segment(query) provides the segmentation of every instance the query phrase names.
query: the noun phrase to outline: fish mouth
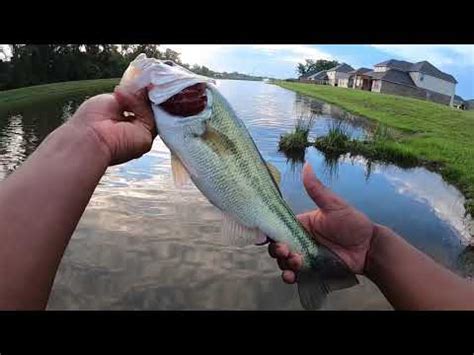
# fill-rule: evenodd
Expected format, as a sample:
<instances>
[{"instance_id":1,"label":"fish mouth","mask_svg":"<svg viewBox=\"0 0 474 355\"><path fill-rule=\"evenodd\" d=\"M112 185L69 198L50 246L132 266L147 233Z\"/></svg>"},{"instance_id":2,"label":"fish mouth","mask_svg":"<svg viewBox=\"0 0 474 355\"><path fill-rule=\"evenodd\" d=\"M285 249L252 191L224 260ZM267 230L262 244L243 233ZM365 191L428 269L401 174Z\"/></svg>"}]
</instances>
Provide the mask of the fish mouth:
<instances>
[{"instance_id":1,"label":"fish mouth","mask_svg":"<svg viewBox=\"0 0 474 355\"><path fill-rule=\"evenodd\" d=\"M203 111L206 107L208 100L206 92L206 84L202 83L198 83L184 89L164 102L159 105L168 113L175 116L187 117L196 115Z\"/></svg>"}]
</instances>

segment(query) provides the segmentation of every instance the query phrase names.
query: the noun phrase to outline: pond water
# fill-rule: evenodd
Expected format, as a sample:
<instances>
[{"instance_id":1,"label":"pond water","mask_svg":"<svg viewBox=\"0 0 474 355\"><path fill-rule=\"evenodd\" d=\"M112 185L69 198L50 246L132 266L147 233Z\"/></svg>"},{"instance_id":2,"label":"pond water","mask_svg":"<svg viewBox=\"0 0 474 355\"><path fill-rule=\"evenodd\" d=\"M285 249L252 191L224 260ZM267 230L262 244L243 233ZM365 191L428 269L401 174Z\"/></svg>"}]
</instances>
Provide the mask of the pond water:
<instances>
[{"instance_id":1,"label":"pond water","mask_svg":"<svg viewBox=\"0 0 474 355\"><path fill-rule=\"evenodd\" d=\"M219 213L192 184L177 189L172 182L169 151L158 137L151 151L141 158L122 165L109 168L96 190L69 244L55 281L48 309L252 309L300 310L296 287L283 284L275 262L268 256L266 247L247 246L243 248L228 246L221 237L221 218ZM458 190L444 182L438 175L423 168L403 169L390 165L370 164L362 158L343 157L337 161L327 161L319 151L310 146L304 155L323 182L375 221L391 227L411 243L451 269L460 272L459 256L469 238L468 222L464 216L463 197ZM301 179L302 163L290 160L277 150L280 135L292 129L296 118L302 113L312 112L317 118L311 133L312 138L325 133L333 122L343 120L353 137L362 137L371 125L365 120L351 115L336 107L266 83L242 81L218 81L218 87L247 126L264 158L279 169L282 177L281 189L285 199L297 214L316 207L306 194ZM50 102L0 118L0 181L12 172L54 128L67 119L84 97L78 97L71 100ZM332 293L324 309L392 309L377 287L366 278L360 277L361 285Z\"/></svg>"}]
</instances>

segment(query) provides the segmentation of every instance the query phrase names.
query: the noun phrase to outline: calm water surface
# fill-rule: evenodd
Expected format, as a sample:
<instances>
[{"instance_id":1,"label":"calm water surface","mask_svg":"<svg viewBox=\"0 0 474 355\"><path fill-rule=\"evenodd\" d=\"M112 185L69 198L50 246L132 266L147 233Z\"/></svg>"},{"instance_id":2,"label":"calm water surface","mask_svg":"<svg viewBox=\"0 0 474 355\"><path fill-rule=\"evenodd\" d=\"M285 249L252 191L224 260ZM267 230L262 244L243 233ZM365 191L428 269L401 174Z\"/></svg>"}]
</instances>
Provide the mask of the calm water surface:
<instances>
[{"instance_id":1,"label":"calm water surface","mask_svg":"<svg viewBox=\"0 0 474 355\"><path fill-rule=\"evenodd\" d=\"M60 267L49 303L50 309L301 309L295 287L282 284L275 262L267 254L266 248L252 246L241 248L228 246L221 236L221 215L194 186L189 185L179 189L174 187L170 173L170 153L161 140L157 138L150 153L137 160L109 169L97 188L72 238ZM305 157L312 165L323 182L375 221L389 226L401 234L411 243L456 272L459 268L458 257L469 237L462 196L455 188L445 183L438 175L421 168L404 170L391 165L369 164L363 159L342 158L337 162L326 161L323 155L313 148L308 148ZM284 197L297 214L313 209L314 205L305 192L301 180L301 163L290 161L277 151L279 135L289 131L300 114L311 112L318 117L311 133L313 137L325 133L333 122L343 119L353 137L362 137L370 126L366 121L346 113L338 108L275 86L259 82L221 81L217 84L249 129L265 159L278 167L282 175L281 188ZM67 119L84 97L72 100L49 103L0 118L0 179L5 178L31 153L50 131ZM375 285L365 278L360 277L361 284L351 289L333 293L326 304L327 309L391 309Z\"/></svg>"}]
</instances>

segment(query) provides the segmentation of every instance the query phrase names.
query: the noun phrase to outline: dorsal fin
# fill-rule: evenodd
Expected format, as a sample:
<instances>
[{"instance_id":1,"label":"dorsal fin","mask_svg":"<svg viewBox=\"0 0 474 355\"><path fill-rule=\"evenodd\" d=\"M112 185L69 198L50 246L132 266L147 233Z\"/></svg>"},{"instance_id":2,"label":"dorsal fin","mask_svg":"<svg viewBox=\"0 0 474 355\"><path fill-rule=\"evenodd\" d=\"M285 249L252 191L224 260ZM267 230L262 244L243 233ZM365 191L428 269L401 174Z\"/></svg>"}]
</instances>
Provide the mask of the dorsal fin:
<instances>
[{"instance_id":1,"label":"dorsal fin","mask_svg":"<svg viewBox=\"0 0 474 355\"><path fill-rule=\"evenodd\" d=\"M281 176L279 170L274 166L270 163L268 163L264 161L264 163L272 179L279 194L282 196L282 194L279 186L281 181Z\"/></svg>"},{"instance_id":2,"label":"dorsal fin","mask_svg":"<svg viewBox=\"0 0 474 355\"><path fill-rule=\"evenodd\" d=\"M266 165L271 175L275 181L278 187L280 185L281 179L281 175L279 171L275 166L268 162L266 162Z\"/></svg>"}]
</instances>

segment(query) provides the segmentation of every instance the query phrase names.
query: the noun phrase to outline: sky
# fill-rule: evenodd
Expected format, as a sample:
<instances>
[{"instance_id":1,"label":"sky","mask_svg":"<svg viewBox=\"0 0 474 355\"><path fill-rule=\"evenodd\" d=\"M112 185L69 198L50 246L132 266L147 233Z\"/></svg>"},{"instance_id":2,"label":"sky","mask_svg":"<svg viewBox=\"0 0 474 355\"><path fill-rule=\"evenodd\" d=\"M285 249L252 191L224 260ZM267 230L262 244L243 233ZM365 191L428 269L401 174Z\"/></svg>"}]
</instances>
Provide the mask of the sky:
<instances>
[{"instance_id":1,"label":"sky","mask_svg":"<svg viewBox=\"0 0 474 355\"><path fill-rule=\"evenodd\" d=\"M355 68L362 67L372 68L374 64L390 59L406 60L414 62L427 60L441 70L454 76L458 82L455 93L466 99L474 99L474 45L162 45L161 48L170 48L179 52L184 63L204 65L215 71L239 72L252 75L285 78L296 77L296 64L307 59L321 59L336 60L347 63Z\"/></svg>"},{"instance_id":2,"label":"sky","mask_svg":"<svg viewBox=\"0 0 474 355\"><path fill-rule=\"evenodd\" d=\"M458 82L455 93L466 99L474 99L474 45L468 45L162 45L161 48L170 48L181 53L181 58L184 63L204 65L215 71L239 72L252 75L267 76L278 78L285 78L296 77L296 64L307 59L321 59L336 60L347 63L355 68L362 67L372 68L374 64L390 59L397 59L415 62L426 60L435 65L438 69L454 76Z\"/></svg>"}]
</instances>

